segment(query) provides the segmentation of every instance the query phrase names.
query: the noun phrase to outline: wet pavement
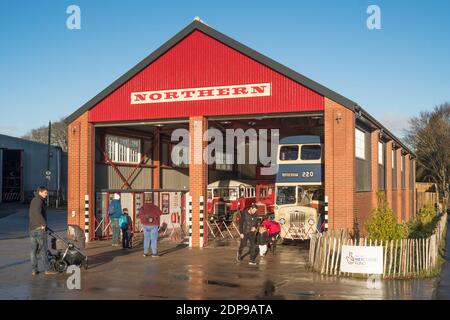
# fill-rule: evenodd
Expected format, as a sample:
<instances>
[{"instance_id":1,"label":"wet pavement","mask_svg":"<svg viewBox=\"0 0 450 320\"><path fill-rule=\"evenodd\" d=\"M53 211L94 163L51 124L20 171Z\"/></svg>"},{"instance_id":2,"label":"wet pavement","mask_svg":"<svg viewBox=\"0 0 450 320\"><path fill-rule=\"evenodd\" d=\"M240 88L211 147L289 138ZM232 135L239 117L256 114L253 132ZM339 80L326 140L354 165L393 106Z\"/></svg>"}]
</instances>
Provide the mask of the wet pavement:
<instances>
[{"instance_id":1,"label":"wet pavement","mask_svg":"<svg viewBox=\"0 0 450 320\"><path fill-rule=\"evenodd\" d=\"M442 269L438 282L438 286L436 292L436 298L440 300L450 300L450 229L447 222L447 228L445 257L445 262Z\"/></svg>"},{"instance_id":2,"label":"wet pavement","mask_svg":"<svg viewBox=\"0 0 450 320\"><path fill-rule=\"evenodd\" d=\"M183 244L166 241L160 243L160 258L142 257L142 245L127 251L111 247L109 240L89 243L85 252L89 257L89 268L81 271L81 290L69 290L66 284L69 274L59 274L55 276L47 276L40 274L33 278L30 273L29 250L29 240L26 236L27 232L27 215L24 207L0 220L0 299L256 299L265 298L264 291L268 281L276 287L274 295L268 298L283 299L350 299L354 300L371 299L434 299L436 279L407 280L403 281L383 281L379 289L369 289L365 280L321 276L308 270L306 266L307 252L304 248L297 246L279 246L276 256L269 254L256 266L248 266L248 257L244 262L235 263L235 248L229 247L190 249ZM66 213L61 210L49 210L49 226L58 230L65 229Z\"/></svg>"}]
</instances>

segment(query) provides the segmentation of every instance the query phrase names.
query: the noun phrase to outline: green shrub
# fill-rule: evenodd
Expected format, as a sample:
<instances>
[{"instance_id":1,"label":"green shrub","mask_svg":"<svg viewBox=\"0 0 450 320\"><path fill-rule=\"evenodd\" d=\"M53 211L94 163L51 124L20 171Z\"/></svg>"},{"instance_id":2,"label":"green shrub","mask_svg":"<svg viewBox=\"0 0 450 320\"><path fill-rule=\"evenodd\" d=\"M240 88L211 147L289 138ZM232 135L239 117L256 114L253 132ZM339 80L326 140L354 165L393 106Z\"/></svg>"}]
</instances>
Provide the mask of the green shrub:
<instances>
[{"instance_id":1,"label":"green shrub","mask_svg":"<svg viewBox=\"0 0 450 320\"><path fill-rule=\"evenodd\" d=\"M424 208L420 209L418 214L416 216L413 221L408 224L409 232L409 237L415 239L422 238L426 238L432 235L434 231L439 220L439 216L438 216L435 208L430 202Z\"/></svg>"},{"instance_id":2,"label":"green shrub","mask_svg":"<svg viewBox=\"0 0 450 320\"><path fill-rule=\"evenodd\" d=\"M376 240L392 240L403 239L408 236L408 226L403 223L398 223L396 218L392 210L387 202L383 193L378 193L378 206L372 210L372 215L370 221L366 224L366 228L368 235L369 239Z\"/></svg>"}]
</instances>

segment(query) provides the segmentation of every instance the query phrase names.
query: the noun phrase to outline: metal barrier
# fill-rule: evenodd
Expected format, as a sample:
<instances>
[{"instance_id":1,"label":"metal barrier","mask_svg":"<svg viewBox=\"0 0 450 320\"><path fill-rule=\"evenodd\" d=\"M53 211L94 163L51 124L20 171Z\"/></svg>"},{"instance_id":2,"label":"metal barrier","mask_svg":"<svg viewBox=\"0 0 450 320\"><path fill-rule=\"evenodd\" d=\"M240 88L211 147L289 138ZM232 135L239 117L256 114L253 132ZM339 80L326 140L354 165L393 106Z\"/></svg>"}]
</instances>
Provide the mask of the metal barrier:
<instances>
[{"instance_id":1,"label":"metal barrier","mask_svg":"<svg viewBox=\"0 0 450 320\"><path fill-rule=\"evenodd\" d=\"M238 227L234 221L228 221L222 220L222 221L207 219L206 221L208 233L208 243L206 244L210 244L216 241L225 241L229 240L238 242L240 239L240 235Z\"/></svg>"}]
</instances>

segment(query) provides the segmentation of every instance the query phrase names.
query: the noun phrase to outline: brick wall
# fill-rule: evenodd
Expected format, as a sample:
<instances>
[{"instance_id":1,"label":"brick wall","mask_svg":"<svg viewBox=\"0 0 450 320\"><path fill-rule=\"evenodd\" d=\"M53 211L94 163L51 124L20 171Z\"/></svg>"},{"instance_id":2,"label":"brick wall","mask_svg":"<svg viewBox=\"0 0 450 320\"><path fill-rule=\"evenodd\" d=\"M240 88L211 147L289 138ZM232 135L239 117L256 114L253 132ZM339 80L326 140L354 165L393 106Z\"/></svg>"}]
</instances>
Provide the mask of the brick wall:
<instances>
[{"instance_id":1,"label":"brick wall","mask_svg":"<svg viewBox=\"0 0 450 320\"><path fill-rule=\"evenodd\" d=\"M329 206L329 229L349 228L352 231L354 222L354 196L355 184L354 173L355 169L354 140L355 121L354 112L325 97L324 127L325 163L325 195L328 196Z\"/></svg>"},{"instance_id":2,"label":"brick wall","mask_svg":"<svg viewBox=\"0 0 450 320\"><path fill-rule=\"evenodd\" d=\"M90 233L92 236L94 205L93 180L93 141L94 137L93 125L88 122L88 113L86 112L74 121L68 127L68 224L74 224L79 225L84 231L85 221L84 215L85 201L85 195L89 195L90 199Z\"/></svg>"}]
</instances>

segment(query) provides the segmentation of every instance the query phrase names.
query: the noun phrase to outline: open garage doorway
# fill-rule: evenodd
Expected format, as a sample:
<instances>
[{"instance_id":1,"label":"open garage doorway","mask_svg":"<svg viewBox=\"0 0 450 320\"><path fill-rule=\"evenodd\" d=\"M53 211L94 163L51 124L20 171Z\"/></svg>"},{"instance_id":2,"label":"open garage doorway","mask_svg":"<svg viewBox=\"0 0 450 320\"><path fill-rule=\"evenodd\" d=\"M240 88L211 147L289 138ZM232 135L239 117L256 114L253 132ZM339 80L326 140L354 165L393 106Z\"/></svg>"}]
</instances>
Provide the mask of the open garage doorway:
<instances>
[{"instance_id":1,"label":"open garage doorway","mask_svg":"<svg viewBox=\"0 0 450 320\"><path fill-rule=\"evenodd\" d=\"M110 237L111 233L107 211L109 203L115 193L120 193L122 208L127 208L132 219L135 232L141 232L142 228L138 216L139 210L146 200L150 200L162 210L160 236L175 236L179 241L187 235L186 226L186 197L189 187L189 169L188 164L178 162L172 155L173 148L178 142L172 140L172 133L178 129L188 130L189 126L187 120L166 122L162 121L142 123L99 124L95 126L95 163L94 184L96 199L95 203L94 230L91 230L97 239L102 239Z\"/></svg>"},{"instance_id":2,"label":"open garage doorway","mask_svg":"<svg viewBox=\"0 0 450 320\"><path fill-rule=\"evenodd\" d=\"M0 158L1 170L1 193L2 201L5 202L23 201L23 150L2 149L0 153L1 159Z\"/></svg>"},{"instance_id":3,"label":"open garage doorway","mask_svg":"<svg viewBox=\"0 0 450 320\"><path fill-rule=\"evenodd\" d=\"M261 143L266 143L265 155L270 156L272 152L277 152L278 142L290 137L307 136L315 137L319 141L323 141L324 129L323 113L305 114L266 115L243 117L216 117L208 119L209 129L215 129L223 133L223 151L214 151L220 153L215 159L221 159L223 163L208 164L208 173L207 208L208 214L208 243L219 242L232 243L238 241L239 237L238 226L240 214L254 203L258 206L257 214L261 220L274 217L276 204L276 179L277 157L275 153L272 163L273 170L268 170L268 164L261 162L260 153ZM226 146L227 132L235 132L234 145L231 151ZM255 135L258 142L256 150L250 146L250 137ZM239 145L238 130L244 134L243 146ZM238 152L242 152L245 149L245 162L239 161ZM256 163L250 156L256 153L258 154ZM276 144L275 148L270 147L272 143ZM226 160L233 159L231 163Z\"/></svg>"}]
</instances>

